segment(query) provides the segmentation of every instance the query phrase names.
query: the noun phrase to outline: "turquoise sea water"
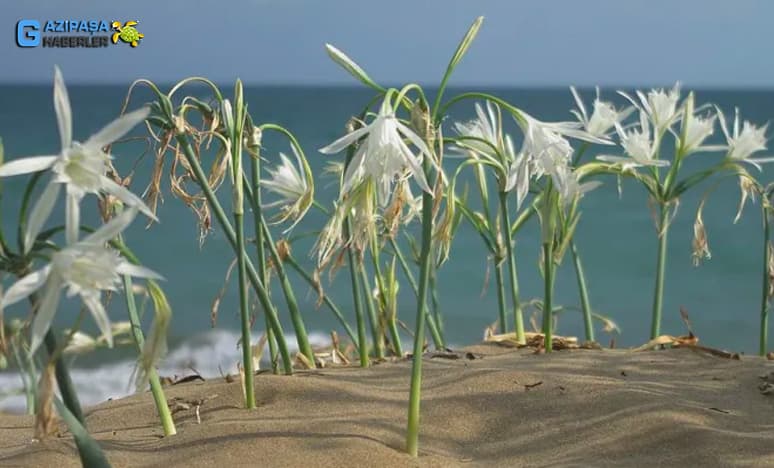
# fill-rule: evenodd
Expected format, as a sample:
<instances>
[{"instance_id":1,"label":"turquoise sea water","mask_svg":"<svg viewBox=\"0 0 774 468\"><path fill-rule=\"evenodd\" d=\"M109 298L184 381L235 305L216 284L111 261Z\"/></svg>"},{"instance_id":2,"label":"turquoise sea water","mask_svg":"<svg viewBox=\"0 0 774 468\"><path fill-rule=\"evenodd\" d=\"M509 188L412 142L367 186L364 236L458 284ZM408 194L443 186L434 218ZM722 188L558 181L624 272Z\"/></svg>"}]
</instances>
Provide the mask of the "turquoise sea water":
<instances>
[{"instance_id":1,"label":"turquoise sea water","mask_svg":"<svg viewBox=\"0 0 774 468\"><path fill-rule=\"evenodd\" d=\"M733 224L740 193L735 179L727 178L714 191L703 214L713 258L697 269L691 263L692 224L699 199L712 184L706 184L684 197L670 233L662 331L671 334L685 333L678 311L681 305L689 311L694 330L704 344L751 353L757 349L762 263L762 235L759 205L748 206L742 220ZM237 294L233 279L222 302L215 332L210 325L210 309L233 255L217 226L200 248L195 216L169 192L169 181L164 174L164 202L157 213L162 223L147 230L139 218L126 237L145 265L166 276L164 286L174 311L169 337L172 350L164 369L180 373L189 365L204 373L217 374L217 368L232 368L237 359ZM618 197L615 178L606 178L602 187L583 198L583 216L575 237L583 259L593 308L615 320L623 331L616 339L619 346L639 345L648 339L655 267L656 236L644 189L625 180L622 198ZM248 87L245 94L254 120L281 124L295 133L305 150L317 177L318 200L328 205L336 195L332 180L319 176L326 162L342 157L321 155L316 150L343 134L345 121L365 104L372 94L360 88L308 88ZM439 297L449 344L459 345L480 341L485 327L496 319L497 304L493 283L486 290L487 254L477 234L464 222L453 244L451 258L439 272ZM0 86L0 134L5 144L6 160L27 155L57 153L59 142L49 86ZM70 86L75 138L83 140L117 115L127 88L122 86ZM86 401L95 401L127 392L128 351L118 349L78 359L76 378L91 382L96 372L103 376L104 388L91 388L94 394ZM572 97L567 89L489 89L494 93L542 120L571 120ZM774 91L698 90L697 103L716 103L730 116L738 105L744 118L763 125L774 117ZM532 221L517 237L516 248L523 301L542 296L542 282L538 269L539 237L537 223ZM327 309L315 307L316 296L302 281L294 281L308 329L314 331L319 343L332 328L344 334ZM26 178L3 180L2 227L13 240L16 214ZM572 306L579 305L574 273L569 254L556 278L556 303ZM353 317L347 272L342 271L326 289L348 317ZM144 150L144 143L136 142L113 147L116 164L125 174ZM147 155L137 166L131 189L140 194L147 184L154 157ZM410 325L416 306L408 284L402 280L399 317ZM559 334L583 336L580 314L569 311L560 318ZM686 175L718 159L719 155L691 155L681 172ZM294 244L294 255L310 268L312 238ZM315 211L294 230L296 234L321 228L324 219ZM265 157L276 162L278 151L290 152L286 142L268 138ZM59 311L58 325L71 325L78 304L69 302ZM450 121L472 117L472 103L458 105L444 128L450 133ZM17 375L0 372L0 392L19 386ZM292 329L280 292L274 292L285 329ZM116 298L110 308L112 320L124 320L122 301ZM87 221L96 221L94 199L84 203ZM24 307L8 309L5 317L24 316ZM151 98L145 93L134 96L132 108ZM772 180L773 165L759 176L764 183ZM612 90L603 90L605 97L624 103ZM598 329L598 340L606 344L609 337ZM230 193L225 185L219 194L227 201ZM584 96L589 103L594 93L586 91ZM459 162L449 158L448 168ZM720 141L719 127L713 139Z\"/></svg>"}]
</instances>

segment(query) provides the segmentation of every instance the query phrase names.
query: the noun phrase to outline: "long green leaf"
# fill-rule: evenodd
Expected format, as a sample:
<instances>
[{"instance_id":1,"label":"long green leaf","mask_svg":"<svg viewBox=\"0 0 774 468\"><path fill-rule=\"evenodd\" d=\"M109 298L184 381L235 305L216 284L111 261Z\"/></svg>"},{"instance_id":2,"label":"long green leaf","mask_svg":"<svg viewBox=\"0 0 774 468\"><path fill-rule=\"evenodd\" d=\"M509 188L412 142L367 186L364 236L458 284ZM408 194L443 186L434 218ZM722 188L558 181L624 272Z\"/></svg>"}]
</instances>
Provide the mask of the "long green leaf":
<instances>
[{"instance_id":1,"label":"long green leaf","mask_svg":"<svg viewBox=\"0 0 774 468\"><path fill-rule=\"evenodd\" d=\"M55 397L54 402L60 415L74 437L81 461L83 467L90 468L110 468L111 466L100 447L74 415L70 412L60 399Z\"/></svg>"}]
</instances>

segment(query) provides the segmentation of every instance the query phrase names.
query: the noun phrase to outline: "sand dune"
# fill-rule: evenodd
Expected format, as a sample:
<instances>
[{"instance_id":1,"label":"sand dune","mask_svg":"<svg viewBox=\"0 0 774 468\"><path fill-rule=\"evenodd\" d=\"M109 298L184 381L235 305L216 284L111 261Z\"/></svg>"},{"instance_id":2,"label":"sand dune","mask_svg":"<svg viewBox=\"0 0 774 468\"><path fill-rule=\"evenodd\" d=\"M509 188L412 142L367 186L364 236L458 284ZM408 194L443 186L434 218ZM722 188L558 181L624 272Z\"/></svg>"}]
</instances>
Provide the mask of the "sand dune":
<instances>
[{"instance_id":1,"label":"sand dune","mask_svg":"<svg viewBox=\"0 0 774 468\"><path fill-rule=\"evenodd\" d=\"M259 409L249 412L241 409L241 385L220 380L169 386L168 397L187 401L208 399L200 408L201 425L192 409L175 414L179 435L163 439L149 393L104 403L87 410L87 424L115 466L328 466L332 467L411 466L774 466L774 397L759 393L759 375L774 369L774 365L760 358L743 356L740 361L712 357L687 349L641 352L618 350L579 350L540 355L487 345L466 348L482 358L453 360L426 357L420 457L414 460L402 453L410 362L380 364L368 369L342 368L302 372L290 378L265 374L255 376ZM32 443L32 418L4 414L0 418L0 466L79 466L72 440L62 426L62 436Z\"/></svg>"}]
</instances>

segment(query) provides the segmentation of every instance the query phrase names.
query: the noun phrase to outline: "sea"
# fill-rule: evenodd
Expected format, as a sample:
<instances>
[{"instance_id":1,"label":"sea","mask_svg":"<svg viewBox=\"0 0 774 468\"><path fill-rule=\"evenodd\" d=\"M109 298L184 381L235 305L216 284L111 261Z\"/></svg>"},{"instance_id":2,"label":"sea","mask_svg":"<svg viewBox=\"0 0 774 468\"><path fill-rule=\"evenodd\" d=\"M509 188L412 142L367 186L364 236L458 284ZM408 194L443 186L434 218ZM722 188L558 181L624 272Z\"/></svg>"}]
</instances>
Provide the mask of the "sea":
<instances>
[{"instance_id":1,"label":"sea","mask_svg":"<svg viewBox=\"0 0 774 468\"><path fill-rule=\"evenodd\" d=\"M688 332L679 310L687 311L692 330L704 345L750 354L758 350L763 264L763 235L760 202L749 203L740 221L733 223L741 195L736 177L714 177L683 196L670 231L666 271L662 332L678 336ZM240 358L236 275L224 284L233 253L216 223L201 243L195 214L169 190L170 152L161 185L163 199L158 208L159 223L149 226L139 217L126 233L126 240L145 266L164 275L163 287L174 312L168 332L169 352L160 364L160 374L173 378L196 373L210 378L234 371ZM610 176L599 179L604 185L586 195L581 204L582 215L575 237L586 275L592 308L615 322L620 330L608 334L597 322L597 340L605 346L632 347L648 342L656 264L657 238L646 190L631 180L618 181ZM344 134L346 121L360 112L374 95L364 87L311 87L247 86L245 94L253 121L278 123L293 132L304 149L314 173L317 201L329 207L337 195L336 181L323 172L328 162L343 161L343 155L323 155L317 150ZM463 221L454 239L449 260L438 270L437 291L447 345L456 348L481 341L487 328L497 319L497 301L491 259L475 229ZM0 136L4 142L6 162L22 156L56 154L60 147L50 85L0 85ZM132 378L136 358L133 346L124 345L67 358L83 403L88 405L134 393ZM130 83L123 85L69 86L75 139L83 141L119 114ZM572 120L573 99L569 89L449 88L445 97L472 90L492 93L540 119L550 121ZM774 90L697 89L697 105L713 103L731 117L737 107L743 119L763 126L774 118ZM542 298L543 285L539 267L540 231L535 218L516 235L515 246L522 302ZM143 129L136 130L130 140L112 147L116 166L124 177L132 171L132 190L141 195L149 183L155 158ZM576 276L568 253L556 277L555 302L566 307L558 317L558 334L584 338ZM345 333L327 308L317 306L317 293L293 273L289 273L313 344L326 345L333 330L344 339ZM3 179L0 224L10 245L16 245L19 206L28 178L21 176ZM294 229L293 255L310 271L316 265L312 251L315 233L325 224L325 216L314 210ZM0 411L24 411L22 380L12 365L0 373ZM354 318L348 274L344 268L331 278L326 272L322 277L325 293L335 300L354 328ZM704 222L712 256L698 267L692 263L693 226L698 205L705 196ZM399 274L398 318L411 328L417 307L409 283ZM263 166L277 164L280 152L292 155L286 139L266 135ZM452 123L474 117L474 101L466 100L454 105L444 123L445 134L452 134ZM62 301L54 326L58 331L73 326L79 311L78 301ZM720 160L721 153L689 155L680 174L692 174ZM272 294L292 348L295 342L287 309L278 285L274 280ZM128 320L121 295L114 295L108 308L112 321ZM99 222L94 198L83 201L84 221L96 226ZM28 318L29 311L24 303L5 310L5 321ZM146 89L132 92L130 110L154 99ZM763 172L748 167L764 185L774 179L774 166L763 166ZM611 89L602 89L602 97L623 106L626 102ZM583 157L614 153L621 149L592 147ZM252 331L255 341L264 332L260 310ZM225 286L216 321L212 321L212 304ZM199 86L179 92L207 99L206 91ZM218 192L225 206L229 207L230 190L226 182ZM540 323L535 306L525 307L528 330L531 316ZM64 222L61 206L52 215L51 226ZM95 333L93 321L87 316L81 325L84 332ZM462 160L449 156L444 163L449 172ZM507 120L504 127L519 140L515 122ZM580 90L589 108L595 90ZM478 210L475 186L469 185L471 204ZM710 142L724 142L718 126ZM6 289L14 281L8 274L1 282ZM411 337L403 331L404 348L409 348ZM147 328L152 314L150 307L143 320ZM273 234L279 238L284 228L277 225ZM462 176L460 189L473 180ZM223 84L224 95L231 95L230 85ZM212 154L207 154L204 166L211 164Z\"/></svg>"}]
</instances>

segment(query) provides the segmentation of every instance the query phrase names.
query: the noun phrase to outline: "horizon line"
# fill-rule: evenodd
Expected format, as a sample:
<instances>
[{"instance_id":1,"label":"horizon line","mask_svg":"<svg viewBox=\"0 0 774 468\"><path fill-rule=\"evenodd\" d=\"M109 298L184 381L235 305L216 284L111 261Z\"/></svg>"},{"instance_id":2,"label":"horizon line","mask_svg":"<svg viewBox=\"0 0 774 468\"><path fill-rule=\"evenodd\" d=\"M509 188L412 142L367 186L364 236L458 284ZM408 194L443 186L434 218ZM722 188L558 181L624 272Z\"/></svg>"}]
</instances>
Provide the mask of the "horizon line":
<instances>
[{"instance_id":1,"label":"horizon line","mask_svg":"<svg viewBox=\"0 0 774 468\"><path fill-rule=\"evenodd\" d=\"M667 84L662 83L654 84L602 84L588 85L548 83L495 84L471 83L449 84L446 89L472 88L485 89L503 89L544 90L569 90L570 85L582 90L594 90L597 86L601 89L640 89L669 88L674 86L674 82ZM250 87L310 89L348 89L357 88L365 90L371 89L358 82L349 84L341 82L321 82L317 83L297 82L253 82L243 81L244 85ZM774 85L757 85L743 84L739 85L727 84L707 84L690 86L681 81L679 86L683 89L714 91L774 91ZM129 86L132 82L107 81L103 82L75 81L67 82L68 87L102 87ZM0 80L0 87L38 87L51 86L51 81L8 81ZM178 81L170 80L158 80L153 82L161 86L174 85ZM399 83L384 83L384 87L400 88L405 84ZM212 80L216 85L232 84L232 80ZM439 84L427 84L419 83L425 89L437 89ZM206 86L198 83L190 83L191 87Z\"/></svg>"}]
</instances>

